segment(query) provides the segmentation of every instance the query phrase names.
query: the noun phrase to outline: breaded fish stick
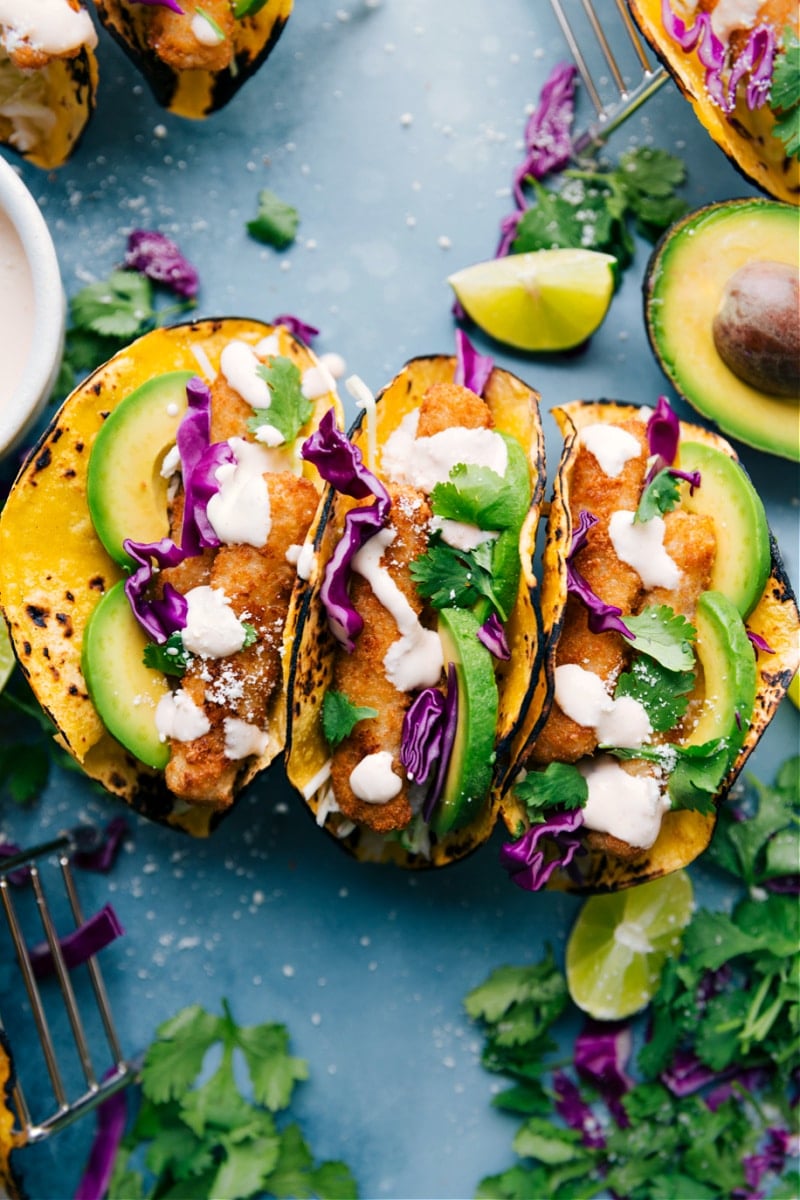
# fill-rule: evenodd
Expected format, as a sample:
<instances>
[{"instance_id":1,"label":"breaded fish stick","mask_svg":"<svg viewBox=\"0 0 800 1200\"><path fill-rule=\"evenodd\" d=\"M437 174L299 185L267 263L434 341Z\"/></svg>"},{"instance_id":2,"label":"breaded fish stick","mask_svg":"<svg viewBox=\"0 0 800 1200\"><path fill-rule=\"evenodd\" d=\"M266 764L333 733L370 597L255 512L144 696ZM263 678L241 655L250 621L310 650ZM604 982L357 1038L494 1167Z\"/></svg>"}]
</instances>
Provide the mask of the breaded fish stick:
<instances>
[{"instance_id":1,"label":"breaded fish stick","mask_svg":"<svg viewBox=\"0 0 800 1200\"><path fill-rule=\"evenodd\" d=\"M201 5L192 0L182 0L183 14L164 7L154 7L149 14L150 20L148 39L153 52L168 66L178 71L190 69L223 70L230 65L233 54L233 37L235 30L235 20L230 0L204 0ZM200 27L213 32L211 21L221 30L223 38L203 40L196 30L195 22L200 22Z\"/></svg>"}]
</instances>

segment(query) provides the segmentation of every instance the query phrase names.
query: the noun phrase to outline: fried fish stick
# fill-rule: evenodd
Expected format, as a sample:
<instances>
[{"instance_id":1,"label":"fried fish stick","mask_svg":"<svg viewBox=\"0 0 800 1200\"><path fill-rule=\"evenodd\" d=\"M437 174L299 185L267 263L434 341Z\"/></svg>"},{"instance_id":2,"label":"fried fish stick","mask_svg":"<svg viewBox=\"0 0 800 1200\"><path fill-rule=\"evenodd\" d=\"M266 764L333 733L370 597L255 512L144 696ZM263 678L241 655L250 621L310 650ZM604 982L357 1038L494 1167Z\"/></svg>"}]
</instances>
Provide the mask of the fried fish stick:
<instances>
[{"instance_id":1,"label":"fried fish stick","mask_svg":"<svg viewBox=\"0 0 800 1200\"><path fill-rule=\"evenodd\" d=\"M642 583L636 571L618 559L609 535L609 519L617 510L636 511L644 482L647 460L645 432L642 422L630 419L619 426L640 443L640 456L629 459L617 476L611 477L601 469L594 454L583 444L578 447L570 491L570 504L573 528L577 527L581 511L586 511L598 518L588 533L586 544L575 556L574 565L600 599L626 613L634 611ZM556 665L576 664L606 680L613 680L626 663L627 652L623 638L616 632L593 634L588 627L588 614L584 605L572 595L567 602L562 633L558 645ZM593 752L597 744L594 730L577 724L554 703L547 720L532 750L532 761L539 763L558 761L573 762Z\"/></svg>"},{"instance_id":2,"label":"fried fish stick","mask_svg":"<svg viewBox=\"0 0 800 1200\"><path fill-rule=\"evenodd\" d=\"M215 71L223 70L230 65L233 54L233 37L235 30L235 20L230 0L203 0L202 6L193 0L182 0L182 14L160 5L150 13L149 42L154 53L168 66L175 70L200 69ZM221 31L222 37L215 36L214 25Z\"/></svg>"},{"instance_id":3,"label":"fried fish stick","mask_svg":"<svg viewBox=\"0 0 800 1200\"><path fill-rule=\"evenodd\" d=\"M667 553L680 567L680 574L676 588L654 588L642 594L637 611L649 606L667 605L676 613L692 620L700 594L708 589L716 551L716 542L713 519L709 516L678 510L665 515L664 547Z\"/></svg>"},{"instance_id":4,"label":"fried fish stick","mask_svg":"<svg viewBox=\"0 0 800 1200\"><path fill-rule=\"evenodd\" d=\"M282 686L281 652L284 622L296 571L285 555L291 546L301 544L316 511L317 493L310 481L288 472L266 474L272 522L267 543L259 549L248 545L221 546L215 552L207 583L223 591L236 617L255 628L256 642L231 657L219 659L192 658L184 676L183 689L206 716L211 726L207 734L186 743L171 738L171 757L165 771L169 788L179 797L218 808L227 807L232 802L234 785L241 763L232 741L231 720L256 731L265 732L267 713L276 688ZM248 732L237 725L233 731Z\"/></svg>"},{"instance_id":5,"label":"fried fish stick","mask_svg":"<svg viewBox=\"0 0 800 1200\"><path fill-rule=\"evenodd\" d=\"M403 719L411 699L409 694L399 691L386 675L383 664L386 652L400 637L396 621L374 594L368 582L354 572L351 587L352 603L365 622L351 654L337 654L331 688L345 695L353 704L377 709L377 717L359 722L348 737L334 750L332 761L332 786L338 806L348 818L382 833L404 828L413 817L407 783L399 759ZM385 550L381 563L417 615L422 613L423 605L410 574L409 562L424 552L431 510L423 493L406 485L388 488L392 501L391 524L396 532L394 540ZM356 796L350 783L351 772L366 756L388 750L392 756L392 770L404 780L396 797L383 804L370 804Z\"/></svg>"},{"instance_id":6,"label":"fried fish stick","mask_svg":"<svg viewBox=\"0 0 800 1200\"><path fill-rule=\"evenodd\" d=\"M418 437L431 436L452 428L491 428L493 424L491 413L485 401L467 388L457 384L443 382L432 385L426 392L421 405L417 433Z\"/></svg>"}]
</instances>

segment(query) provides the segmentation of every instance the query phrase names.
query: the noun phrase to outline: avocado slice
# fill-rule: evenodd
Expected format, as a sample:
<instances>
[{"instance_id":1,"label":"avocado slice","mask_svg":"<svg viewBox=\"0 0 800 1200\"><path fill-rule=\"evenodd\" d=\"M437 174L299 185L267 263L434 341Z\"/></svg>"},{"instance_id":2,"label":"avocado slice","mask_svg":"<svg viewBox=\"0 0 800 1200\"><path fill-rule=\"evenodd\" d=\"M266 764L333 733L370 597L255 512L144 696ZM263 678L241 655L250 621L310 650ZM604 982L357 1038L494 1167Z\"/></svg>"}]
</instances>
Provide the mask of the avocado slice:
<instances>
[{"instance_id":1,"label":"avocado slice","mask_svg":"<svg viewBox=\"0 0 800 1200\"><path fill-rule=\"evenodd\" d=\"M691 496L687 487L680 506L689 512L705 514L713 518L717 545L710 583L711 590L722 592L733 602L742 618L746 618L762 596L771 571L771 551L769 530L764 506L741 464L717 448L699 442L682 442L679 451L679 466L687 472L700 471L701 483Z\"/></svg>"},{"instance_id":2,"label":"avocado slice","mask_svg":"<svg viewBox=\"0 0 800 1200\"><path fill-rule=\"evenodd\" d=\"M122 548L125 537L146 543L157 540L168 534L167 483L160 473L164 455L175 442L178 425L187 408L186 385L195 373L190 371L175 371L152 378L123 399L105 421L92 446L87 475L87 502L96 533L111 557L121 566L130 568L136 565Z\"/></svg>"},{"instance_id":3,"label":"avocado slice","mask_svg":"<svg viewBox=\"0 0 800 1200\"><path fill-rule=\"evenodd\" d=\"M800 255L800 228L795 207L775 201L755 198L717 203L694 211L671 227L657 245L649 261L644 284L645 316L649 340L661 367L681 396L700 413L714 421L721 430L760 450L796 461L800 460L800 437L798 433L798 397L786 398L767 393L738 377L722 358L714 341L713 322L722 304L728 282L737 271L756 260L788 265L796 270ZM785 314L785 320L796 319L796 314Z\"/></svg>"},{"instance_id":4,"label":"avocado slice","mask_svg":"<svg viewBox=\"0 0 800 1200\"><path fill-rule=\"evenodd\" d=\"M481 624L470 610L444 609L439 612L438 632L443 645L445 666L451 662L455 663L458 686L458 709L456 733L442 794L429 826L439 836L458 830L473 820L485 802L491 786L495 753L495 735L498 711L498 692L491 654L476 637Z\"/></svg>"},{"instance_id":5,"label":"avocado slice","mask_svg":"<svg viewBox=\"0 0 800 1200\"><path fill-rule=\"evenodd\" d=\"M143 659L147 638L133 614L124 591L124 580L119 580L103 597L95 609L84 631L81 666L92 701L107 730L140 761L153 768L163 771L170 757L169 745L160 741L155 722L155 710L159 701L170 689L164 674L145 666Z\"/></svg>"},{"instance_id":6,"label":"avocado slice","mask_svg":"<svg viewBox=\"0 0 800 1200\"><path fill-rule=\"evenodd\" d=\"M716 739L723 739L722 752L715 765L718 777L713 782L715 789L723 783L743 744L754 712L758 679L754 652L741 617L733 602L720 591L706 591L699 599L694 621L697 630L696 651L704 688L704 702L702 711L684 744L698 746ZM674 802L693 792L693 785L684 777L683 764L679 762L670 779L669 790Z\"/></svg>"}]
</instances>

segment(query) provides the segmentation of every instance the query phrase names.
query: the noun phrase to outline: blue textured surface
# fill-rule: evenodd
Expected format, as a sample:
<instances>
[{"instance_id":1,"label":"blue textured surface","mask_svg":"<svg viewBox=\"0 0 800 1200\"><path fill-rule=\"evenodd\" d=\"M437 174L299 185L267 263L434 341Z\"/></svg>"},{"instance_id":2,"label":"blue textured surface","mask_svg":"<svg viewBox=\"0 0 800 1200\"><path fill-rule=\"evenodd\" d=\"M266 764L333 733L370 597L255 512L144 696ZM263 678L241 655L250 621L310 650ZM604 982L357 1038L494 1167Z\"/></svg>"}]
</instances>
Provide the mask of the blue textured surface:
<instances>
[{"instance_id":1,"label":"blue textured surface","mask_svg":"<svg viewBox=\"0 0 800 1200\"><path fill-rule=\"evenodd\" d=\"M53 174L22 170L52 229L68 294L117 265L132 227L158 228L174 237L201 273L200 315L296 313L321 328L318 351L335 351L376 391L413 355L453 350L448 272L492 255L529 107L565 47L545 1L385 0L379 4L301 0L269 62L224 111L200 125L164 114L114 43L101 37L99 111L71 163ZM513 1122L488 1106L495 1081L479 1065L480 1038L461 1009L464 995L500 963L535 961L549 940L560 956L578 900L559 895L529 896L511 886L497 864L498 835L472 859L443 872L414 875L355 864L315 828L277 767L256 782L212 840L200 844L132 817L133 834L111 877L80 875L81 895L87 912L112 899L127 935L103 953L103 968L124 1049L133 1055L151 1040L157 1025L186 1003L199 1001L216 1010L227 996L239 1022L285 1021L296 1053L309 1060L310 1080L298 1090L295 1111L317 1156L347 1159L366 1197L462 1197L472 1195L480 1177L510 1165ZM561 400L608 397L650 405L667 387L646 343L639 292L649 248L642 244L600 332L583 355L548 361L490 351L542 392L544 413ZM671 84L615 137L615 150L644 140L682 154L689 164L689 204L754 193L707 137ZM29 845L83 819L103 821L120 810L73 774L57 774L31 812L0 812L0 834ZM72 1195L92 1134L90 1119L19 1156L32 1200ZM797 473L791 466L743 447L742 456L761 494L797 584ZM264 186L298 207L302 219L297 243L281 255L252 241L244 230ZM797 744L798 714L785 703L750 763L764 780ZM0 1006L12 1032L20 992L9 964L0 965ZM721 885L698 867L691 870L700 900L725 903ZM550 462L557 460L556 427L546 414ZM39 1085L25 1078L35 1102Z\"/></svg>"}]
</instances>

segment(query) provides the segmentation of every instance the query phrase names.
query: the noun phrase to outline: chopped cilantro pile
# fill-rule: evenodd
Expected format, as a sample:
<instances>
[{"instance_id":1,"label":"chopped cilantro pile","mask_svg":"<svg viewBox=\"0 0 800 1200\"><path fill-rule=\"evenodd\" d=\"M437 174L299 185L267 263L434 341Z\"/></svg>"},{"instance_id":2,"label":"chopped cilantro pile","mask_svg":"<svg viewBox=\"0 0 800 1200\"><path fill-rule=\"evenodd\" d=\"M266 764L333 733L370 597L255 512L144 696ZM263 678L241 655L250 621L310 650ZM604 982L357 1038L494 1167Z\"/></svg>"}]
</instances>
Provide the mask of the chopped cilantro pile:
<instances>
[{"instance_id":1,"label":"chopped cilantro pile","mask_svg":"<svg viewBox=\"0 0 800 1200\"><path fill-rule=\"evenodd\" d=\"M533 967L501 967L465 998L466 1012L484 1027L483 1065L511 1083L492 1102L520 1120L512 1144L518 1161L505 1171L482 1180L475 1195L498 1200L592 1197L612 1194L632 1200L713 1200L736 1196L787 1198L796 1194L798 1117L800 1012L797 945L800 936L798 810L800 756L783 764L772 787L753 781L743 809L725 808L706 861L739 882L739 897L730 913L699 909L685 931L681 956L667 962L658 992L643 1020L643 1042L635 1058L635 1076L626 1074L629 1028L617 1023L590 1022L577 1038L572 1066L565 1068L556 1043L570 1015L565 979L551 954ZM613 1040L614 1055L602 1048ZM554 1108L563 1123L552 1121Z\"/></svg>"},{"instance_id":2,"label":"chopped cilantro pile","mask_svg":"<svg viewBox=\"0 0 800 1200\"><path fill-rule=\"evenodd\" d=\"M278 1123L275 1116L289 1108L296 1083L308 1077L307 1063L289 1053L289 1035L284 1025L269 1023L245 1027L236 1024L225 1002L220 1017L195 1004L185 1008L159 1027L156 1040L146 1052L141 1075L142 1101L132 1128L121 1143L108 1190L109 1200L139 1200L144 1197L239 1198L268 1195L276 1197L314 1197L348 1200L357 1196L357 1186L346 1164L336 1161L316 1162L296 1123ZM252 1099L243 1094L238 1081L236 1059L246 1067ZM220 1056L212 1074L202 1072L209 1052ZM137 1166L144 1148L144 1172Z\"/></svg>"}]
</instances>

